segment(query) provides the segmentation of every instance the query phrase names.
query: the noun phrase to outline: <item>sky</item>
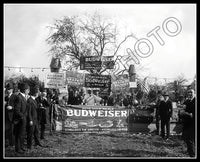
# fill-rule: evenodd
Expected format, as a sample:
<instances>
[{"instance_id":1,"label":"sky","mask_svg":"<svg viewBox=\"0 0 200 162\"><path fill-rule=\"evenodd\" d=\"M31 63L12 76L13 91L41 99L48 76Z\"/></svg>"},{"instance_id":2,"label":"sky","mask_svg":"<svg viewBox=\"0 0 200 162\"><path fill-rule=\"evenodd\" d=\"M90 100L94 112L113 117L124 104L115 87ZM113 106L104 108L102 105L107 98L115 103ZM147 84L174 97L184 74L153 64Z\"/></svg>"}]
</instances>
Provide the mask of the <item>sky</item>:
<instances>
[{"instance_id":1,"label":"sky","mask_svg":"<svg viewBox=\"0 0 200 162\"><path fill-rule=\"evenodd\" d=\"M52 25L56 19L61 19L65 16L68 16L90 14L97 12L106 18L114 20L119 28L119 32L123 35L124 34L133 33L139 39L146 38L153 44L153 52L149 57L145 58L138 57L142 66L146 68L138 73L142 76L148 76L160 78L175 78L178 76L183 75L188 79L193 79L196 73L196 4L136 4L132 3L128 4L65 4L4 4L4 66L25 67L49 67L51 58L48 52L50 48L44 40L49 36L49 29L46 27ZM166 34L163 28L163 24L169 17L175 17L181 23L181 29L180 33L173 37ZM147 34L159 25L160 28L158 32L165 44L164 45L160 45L153 36L148 38ZM33 73L40 76L42 78L47 71L35 70L31 73L31 69L22 69L22 72L27 76ZM121 50L121 55L126 55L125 49L129 48L133 50L136 40L126 42L124 50ZM10 71L6 68L4 69L5 75L20 74L19 69L11 69ZM168 29L172 31L176 31L177 27L174 23L168 23Z\"/></svg>"}]
</instances>

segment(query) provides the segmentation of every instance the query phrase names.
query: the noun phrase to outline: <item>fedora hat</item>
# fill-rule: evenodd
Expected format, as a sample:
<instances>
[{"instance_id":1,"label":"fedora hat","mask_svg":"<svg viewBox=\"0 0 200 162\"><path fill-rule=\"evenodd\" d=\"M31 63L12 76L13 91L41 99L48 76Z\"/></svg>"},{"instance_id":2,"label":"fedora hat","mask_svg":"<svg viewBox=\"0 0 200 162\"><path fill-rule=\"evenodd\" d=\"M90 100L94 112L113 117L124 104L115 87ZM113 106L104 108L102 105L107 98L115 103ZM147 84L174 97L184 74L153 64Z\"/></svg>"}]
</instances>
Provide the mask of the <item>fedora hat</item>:
<instances>
[{"instance_id":1,"label":"fedora hat","mask_svg":"<svg viewBox=\"0 0 200 162\"><path fill-rule=\"evenodd\" d=\"M163 95L164 96L169 96L168 92L164 92Z\"/></svg>"},{"instance_id":2,"label":"fedora hat","mask_svg":"<svg viewBox=\"0 0 200 162\"><path fill-rule=\"evenodd\" d=\"M7 90L14 89L14 87L12 83L8 83L6 86L6 88Z\"/></svg>"},{"instance_id":3,"label":"fedora hat","mask_svg":"<svg viewBox=\"0 0 200 162\"><path fill-rule=\"evenodd\" d=\"M20 91L21 92L25 92L26 89L30 89L30 86L26 83L18 83L18 87Z\"/></svg>"},{"instance_id":4,"label":"fedora hat","mask_svg":"<svg viewBox=\"0 0 200 162\"><path fill-rule=\"evenodd\" d=\"M30 89L30 95L36 95L34 94L39 93L39 87L37 86L31 86Z\"/></svg>"}]
</instances>

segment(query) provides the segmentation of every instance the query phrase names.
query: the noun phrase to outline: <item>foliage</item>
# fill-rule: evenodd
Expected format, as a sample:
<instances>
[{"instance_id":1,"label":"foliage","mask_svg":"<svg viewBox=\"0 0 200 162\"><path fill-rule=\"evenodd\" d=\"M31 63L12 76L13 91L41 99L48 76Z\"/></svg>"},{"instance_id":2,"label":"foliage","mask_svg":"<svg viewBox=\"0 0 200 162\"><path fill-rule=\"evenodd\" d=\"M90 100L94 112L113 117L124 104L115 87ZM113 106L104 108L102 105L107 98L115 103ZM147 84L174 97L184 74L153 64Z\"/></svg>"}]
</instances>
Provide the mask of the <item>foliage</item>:
<instances>
[{"instance_id":1,"label":"foliage","mask_svg":"<svg viewBox=\"0 0 200 162\"><path fill-rule=\"evenodd\" d=\"M170 97L172 100L177 102L181 97L181 96L186 97L187 86L186 88L185 85L186 81L187 83L187 78L186 80L183 74L181 74L181 75L177 77L178 78L174 80L174 81L167 84L167 89L170 93Z\"/></svg>"},{"instance_id":2,"label":"foliage","mask_svg":"<svg viewBox=\"0 0 200 162\"><path fill-rule=\"evenodd\" d=\"M49 26L51 32L50 37L48 37L46 41L50 46L50 54L63 60L66 60L66 64L70 67L78 68L80 63L80 56L98 56L109 55L114 56L118 51L121 46L129 37L133 37L132 34L126 36L123 40L119 41L117 38L117 29L116 25L109 21L102 18L99 14L96 13L92 16L80 17L76 16L70 17L66 16L61 20L56 20L53 26ZM101 73L107 70L103 68L97 71L97 72ZM93 70L90 70L91 73L94 73Z\"/></svg>"},{"instance_id":3,"label":"foliage","mask_svg":"<svg viewBox=\"0 0 200 162\"><path fill-rule=\"evenodd\" d=\"M6 80L5 81L6 84L10 82L11 84L12 82L16 91L18 83L27 83L30 87L31 85L31 87L36 85L39 86L40 90L42 88L44 88L44 84L43 82L39 80L38 76L32 76L28 78L24 76L26 75L21 75L17 76L12 76Z\"/></svg>"},{"instance_id":4,"label":"foliage","mask_svg":"<svg viewBox=\"0 0 200 162\"><path fill-rule=\"evenodd\" d=\"M157 91L153 89L151 89L148 94L148 100L151 102L155 101L157 96Z\"/></svg>"}]
</instances>

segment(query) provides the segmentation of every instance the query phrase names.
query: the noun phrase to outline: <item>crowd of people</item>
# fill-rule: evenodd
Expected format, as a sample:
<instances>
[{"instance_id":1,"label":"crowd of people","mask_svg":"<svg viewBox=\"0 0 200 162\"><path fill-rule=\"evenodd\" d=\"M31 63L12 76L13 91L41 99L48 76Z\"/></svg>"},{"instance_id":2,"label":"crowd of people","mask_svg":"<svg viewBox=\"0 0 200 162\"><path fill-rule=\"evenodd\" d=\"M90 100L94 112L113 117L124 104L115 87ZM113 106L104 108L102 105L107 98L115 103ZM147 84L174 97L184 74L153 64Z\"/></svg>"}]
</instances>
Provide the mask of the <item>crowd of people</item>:
<instances>
[{"instance_id":1,"label":"crowd of people","mask_svg":"<svg viewBox=\"0 0 200 162\"><path fill-rule=\"evenodd\" d=\"M61 94L58 90L54 89L42 89L37 86L31 86L25 83L18 84L18 88L19 89L15 90L12 83L8 83L6 86L5 101L5 136L8 143L7 145L14 146L16 153L22 154L28 149L32 149L33 141L36 146L44 147L43 146L40 141L45 138L45 128L48 119L51 124L51 129L55 130L55 124L53 119L57 118L56 117L56 111L53 105L57 104L61 106L72 105L89 105L120 106L125 106L125 108L129 108L138 104L129 93L123 95L123 97L119 95L115 95L111 92L109 96L100 96L98 91L93 92L90 88L87 89L87 93L69 88L67 93ZM179 117L182 121L183 125L183 131L182 135L187 145L188 153L191 157L195 156L195 102L194 90L190 89L188 91L188 98L180 104L184 107L179 111ZM161 136L163 139L168 140L170 136L170 119L173 113L172 103L169 98L169 94L166 92L158 92L157 97L155 118L156 120L156 134ZM27 146L25 150L25 141Z\"/></svg>"},{"instance_id":2,"label":"crowd of people","mask_svg":"<svg viewBox=\"0 0 200 162\"><path fill-rule=\"evenodd\" d=\"M43 147L40 141L44 139L45 131L45 126L47 123L47 113L49 110L49 119L51 122L51 108L52 103L58 103L58 98L55 91L49 91L48 95L46 89L41 89L37 86L30 86L26 83L22 83L18 84L18 88L15 90L12 83L8 83L6 86L5 101L5 138L8 143L6 146L10 145L11 146L15 146L16 153L22 153L26 150L24 145L26 140L27 149L32 149L33 141L34 141L35 146L39 146Z\"/></svg>"},{"instance_id":3,"label":"crowd of people","mask_svg":"<svg viewBox=\"0 0 200 162\"><path fill-rule=\"evenodd\" d=\"M187 98L183 101L182 99L181 104L179 101L179 107L181 108L178 112L179 119L181 120L183 126L182 129L182 137L185 142L187 146L187 151L190 157L195 157L195 97L194 90L190 88L187 92ZM163 93L159 92L158 95L156 106L156 111L155 115L156 123L156 134L161 136L164 139L168 140L170 135L170 118L172 118L173 111L172 104L172 103L169 98L169 94L167 92Z\"/></svg>"}]
</instances>

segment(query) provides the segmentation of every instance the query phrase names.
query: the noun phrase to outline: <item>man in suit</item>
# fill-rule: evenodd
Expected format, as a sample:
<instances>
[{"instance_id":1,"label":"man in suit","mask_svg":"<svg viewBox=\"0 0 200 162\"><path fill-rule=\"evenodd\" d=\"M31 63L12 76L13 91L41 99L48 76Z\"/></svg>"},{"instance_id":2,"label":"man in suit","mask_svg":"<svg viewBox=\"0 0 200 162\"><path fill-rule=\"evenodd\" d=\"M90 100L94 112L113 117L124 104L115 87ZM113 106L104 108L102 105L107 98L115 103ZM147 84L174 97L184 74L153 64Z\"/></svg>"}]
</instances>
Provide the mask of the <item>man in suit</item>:
<instances>
[{"instance_id":1,"label":"man in suit","mask_svg":"<svg viewBox=\"0 0 200 162\"><path fill-rule=\"evenodd\" d=\"M37 99L39 93L38 88L39 87L35 86L30 88L30 96L27 101L27 109L28 113L27 122L27 143L28 149L30 149L32 148L32 144L33 138L34 136L35 146L40 145L38 146L43 146L40 143L39 139L39 135L38 120L38 112L39 106L36 100L36 97Z\"/></svg>"},{"instance_id":2,"label":"man in suit","mask_svg":"<svg viewBox=\"0 0 200 162\"><path fill-rule=\"evenodd\" d=\"M194 91L193 89L189 89L187 93L188 94L188 98L187 99L183 104L185 105L185 109L181 111L179 115L183 122L183 130L182 135L184 140L187 145L187 151L190 157L194 157L195 155L195 100Z\"/></svg>"},{"instance_id":3,"label":"man in suit","mask_svg":"<svg viewBox=\"0 0 200 162\"><path fill-rule=\"evenodd\" d=\"M47 108L49 108L50 104L47 99L47 94L45 90L41 90L41 95L36 98L36 100L39 106L38 117L39 121L38 125L40 125L40 139L44 139L45 125L47 123L46 118L47 118L46 115L47 112L46 111Z\"/></svg>"},{"instance_id":4,"label":"man in suit","mask_svg":"<svg viewBox=\"0 0 200 162\"><path fill-rule=\"evenodd\" d=\"M20 91L16 98L14 106L14 110L13 117L14 125L15 143L15 151L18 153L24 153L25 149L24 148L24 143L26 131L27 117L27 97L29 93L30 88L28 84L23 83L19 83L18 86L18 87ZM17 121L19 122L14 122Z\"/></svg>"},{"instance_id":5,"label":"man in suit","mask_svg":"<svg viewBox=\"0 0 200 162\"><path fill-rule=\"evenodd\" d=\"M155 114L156 122L156 134L159 135L160 135L160 121L159 110L159 106L162 100L163 102L164 99L160 91L158 93L156 104L156 110Z\"/></svg>"},{"instance_id":6,"label":"man in suit","mask_svg":"<svg viewBox=\"0 0 200 162\"><path fill-rule=\"evenodd\" d=\"M170 119L172 116L172 103L169 99L169 94L166 92L165 91L163 95L164 99L164 100L160 102L159 108L158 112L159 110L159 114L161 122L161 136L164 140L164 137L167 141L168 140L170 133ZM165 127L166 129L166 137L165 134Z\"/></svg>"},{"instance_id":7,"label":"man in suit","mask_svg":"<svg viewBox=\"0 0 200 162\"><path fill-rule=\"evenodd\" d=\"M13 121L13 114L14 104L16 97L15 93L14 95L13 92L13 85L12 83L8 83L6 86L6 90L8 95L5 98L5 103L6 101L5 106L5 138L8 139L10 147L11 146L15 145L14 144L14 136L13 132L14 128Z\"/></svg>"}]
</instances>

